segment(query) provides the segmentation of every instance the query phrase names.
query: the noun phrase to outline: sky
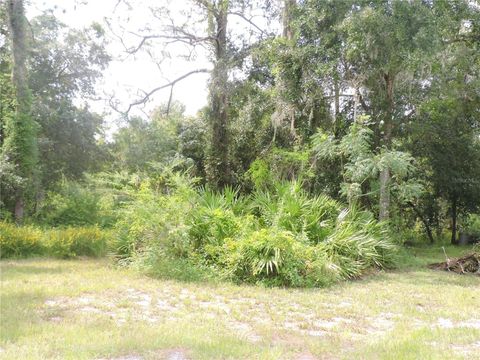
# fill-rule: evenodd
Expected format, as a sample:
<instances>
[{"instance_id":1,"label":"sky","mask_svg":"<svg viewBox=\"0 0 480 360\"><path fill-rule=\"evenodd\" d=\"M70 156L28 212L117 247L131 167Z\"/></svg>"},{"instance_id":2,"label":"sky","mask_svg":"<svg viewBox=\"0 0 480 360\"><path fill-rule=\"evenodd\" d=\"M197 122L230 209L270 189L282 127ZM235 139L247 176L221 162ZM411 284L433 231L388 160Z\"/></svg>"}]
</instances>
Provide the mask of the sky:
<instances>
[{"instance_id":1,"label":"sky","mask_svg":"<svg viewBox=\"0 0 480 360\"><path fill-rule=\"evenodd\" d=\"M171 58L163 61L159 69L154 63L149 56L143 53L127 57L123 45L108 31L111 41L107 49L114 57L97 86L98 96L107 97L113 94L121 102L120 109L126 109L131 102L138 98L138 89L148 91L158 86L168 82L196 68L211 67L205 54L199 54L195 61L184 61L176 58L182 49L171 49ZM105 18L110 19L110 23L114 23L119 19L128 20L128 27L133 30L143 27L149 14L148 5L161 3L163 1L134 0L130 2L134 4L133 11L128 11L122 2L117 6L118 0L31 0L27 8L27 17L32 17L38 15L45 9L54 9L55 16L70 27L83 28L94 22L105 24ZM179 101L185 105L187 115L194 115L201 108L207 104L207 92L208 74L196 74L178 83L174 88L173 99ZM144 109L138 107L132 110L132 114L143 116L157 105L168 102L170 90L166 89L156 94ZM111 120L119 116L107 106L104 101L88 101L94 111L111 113L107 117ZM177 0L172 7L185 5L186 0ZM133 44L136 39L126 37L125 40Z\"/></svg>"}]
</instances>

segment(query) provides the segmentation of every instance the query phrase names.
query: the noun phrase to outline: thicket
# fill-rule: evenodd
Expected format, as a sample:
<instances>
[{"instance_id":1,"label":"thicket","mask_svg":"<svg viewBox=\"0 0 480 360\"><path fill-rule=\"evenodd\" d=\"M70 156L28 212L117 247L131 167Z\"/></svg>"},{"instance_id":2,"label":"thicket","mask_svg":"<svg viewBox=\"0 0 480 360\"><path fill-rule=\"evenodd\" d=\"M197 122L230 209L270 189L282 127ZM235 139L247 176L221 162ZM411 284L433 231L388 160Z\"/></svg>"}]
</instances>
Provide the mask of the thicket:
<instances>
[{"instance_id":1,"label":"thicket","mask_svg":"<svg viewBox=\"0 0 480 360\"><path fill-rule=\"evenodd\" d=\"M387 225L376 221L371 213L353 207L349 208L325 195L313 196L303 189L301 183L294 180L275 183L271 189L258 189L249 194L242 194L229 187L220 192L197 186L194 179L177 173L171 173L167 178L163 175L160 180L148 176L137 184L138 190L131 192L131 199L120 208L112 248L119 262L140 268L160 276L172 276L197 279L201 274L235 281L280 286L322 286L337 281L361 276L366 270L374 268L385 268L393 265L397 246L389 239Z\"/></svg>"},{"instance_id":2,"label":"thicket","mask_svg":"<svg viewBox=\"0 0 480 360\"><path fill-rule=\"evenodd\" d=\"M70 258L78 256L85 256L98 257L106 255L109 236L108 232L97 227L72 227L61 229L56 229L44 230L38 227L32 226L17 226L13 224L5 222L0 222L0 258L17 258L35 256L49 256L61 258Z\"/></svg>"},{"instance_id":3,"label":"thicket","mask_svg":"<svg viewBox=\"0 0 480 360\"><path fill-rule=\"evenodd\" d=\"M12 56L16 37L7 26L6 8L0 7L0 37L8 39L0 51L0 220L25 223L25 228L1 223L2 257L99 255L110 253L122 264L133 265L160 276L194 279L213 277L268 285L317 286L360 276L370 269L392 266L397 244L440 243L449 229L452 243L480 238L480 205L479 68L480 60L478 48L480 13L470 2L342 1L285 1L283 10L273 3L262 10L265 24L281 20L275 16L283 13L283 36L248 37L253 43L236 43L246 35L213 30L230 28L228 17L255 10L242 2L218 2L183 10L199 20L192 32L182 26L181 36L195 34L192 45L205 47L212 58L208 105L192 117L184 115L185 107L175 101L172 90L169 102L138 118L135 104L147 104L149 96L129 105L109 99L115 110L129 109L117 132L110 138L105 135L103 118L75 100L93 98L95 84L110 60L106 47L107 35L99 23L83 30L67 28L49 12L28 21L35 41L26 41L26 64ZM148 36L135 50L155 58L153 51L175 43L179 32L161 25L162 15L137 32ZM21 83L13 84L11 71L21 65L28 75ZM24 104L17 99L14 89L25 89ZM200 37L202 19L209 19Z\"/></svg>"},{"instance_id":4,"label":"thicket","mask_svg":"<svg viewBox=\"0 0 480 360\"><path fill-rule=\"evenodd\" d=\"M0 223L1 258L37 256L66 257L111 255L119 264L138 268L156 276L189 280L198 280L211 278L266 285L304 287L323 286L342 280L356 278L372 270L394 267L400 244L410 237L415 239L423 230L419 228L406 230L406 224L377 222L375 215L361 207L361 203L354 201L348 205L327 195L309 191L308 172L297 168L298 173L290 180L287 175L275 176L270 172L290 168L286 163L282 168L277 158L286 155L276 151L277 169L269 168L269 158L260 159L253 163L246 176L251 184L249 192L227 187L220 192L201 185L201 181L185 172L174 171L173 167L153 165L148 173L100 173L86 177L82 183L63 180L55 191L48 193L36 216L30 219L31 225L19 226L6 222ZM463 223L470 233L475 234L478 229L478 216L472 215ZM294 178L306 178L302 182Z\"/></svg>"}]
</instances>

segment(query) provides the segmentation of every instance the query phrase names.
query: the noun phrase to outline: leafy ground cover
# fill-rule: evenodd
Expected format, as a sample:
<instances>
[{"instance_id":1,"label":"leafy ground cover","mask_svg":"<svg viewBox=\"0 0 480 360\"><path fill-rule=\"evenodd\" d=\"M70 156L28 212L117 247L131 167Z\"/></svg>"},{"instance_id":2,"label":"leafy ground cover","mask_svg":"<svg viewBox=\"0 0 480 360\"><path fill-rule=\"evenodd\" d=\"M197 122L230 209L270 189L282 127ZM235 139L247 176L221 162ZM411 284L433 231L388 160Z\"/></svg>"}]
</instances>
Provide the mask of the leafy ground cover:
<instances>
[{"instance_id":1,"label":"leafy ground cover","mask_svg":"<svg viewBox=\"0 0 480 360\"><path fill-rule=\"evenodd\" d=\"M322 289L288 289L218 283L184 282L147 277L130 269L114 267L110 261L103 259L51 260L47 259L5 260L1 262L1 326L0 359L109 359L113 360L168 359L398 359L474 359L480 352L480 279L474 276L429 270L425 264L443 260L442 248L415 248L409 250L409 260L399 270L375 273L361 279ZM459 256L461 250L447 247L448 256Z\"/></svg>"}]
</instances>

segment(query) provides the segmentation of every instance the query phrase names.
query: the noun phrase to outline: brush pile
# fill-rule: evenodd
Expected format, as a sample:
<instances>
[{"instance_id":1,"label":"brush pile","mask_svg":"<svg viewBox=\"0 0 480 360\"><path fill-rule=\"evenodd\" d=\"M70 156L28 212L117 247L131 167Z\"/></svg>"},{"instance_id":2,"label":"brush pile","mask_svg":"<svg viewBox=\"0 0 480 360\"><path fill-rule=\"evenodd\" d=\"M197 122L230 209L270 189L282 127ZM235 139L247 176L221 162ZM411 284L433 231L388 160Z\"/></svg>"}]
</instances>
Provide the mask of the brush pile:
<instances>
[{"instance_id":1,"label":"brush pile","mask_svg":"<svg viewBox=\"0 0 480 360\"><path fill-rule=\"evenodd\" d=\"M480 276L480 248L477 247L473 252L458 258L453 258L451 259L447 257L447 259L445 262L430 264L428 267L431 269L437 270L450 271L455 272L459 274L464 274L468 273L473 274Z\"/></svg>"}]
</instances>

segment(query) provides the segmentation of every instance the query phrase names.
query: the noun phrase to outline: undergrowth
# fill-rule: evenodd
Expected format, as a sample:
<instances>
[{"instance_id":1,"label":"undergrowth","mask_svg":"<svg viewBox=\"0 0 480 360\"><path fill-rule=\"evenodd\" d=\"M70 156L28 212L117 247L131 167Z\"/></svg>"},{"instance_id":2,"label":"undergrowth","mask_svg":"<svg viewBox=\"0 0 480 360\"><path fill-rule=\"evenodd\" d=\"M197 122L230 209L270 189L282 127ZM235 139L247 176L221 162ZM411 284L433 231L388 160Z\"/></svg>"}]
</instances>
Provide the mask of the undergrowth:
<instances>
[{"instance_id":1,"label":"undergrowth","mask_svg":"<svg viewBox=\"0 0 480 360\"><path fill-rule=\"evenodd\" d=\"M48 256L60 258L71 258L77 256L87 256L98 257L106 255L109 236L107 232L96 227L74 227L59 229L43 230L33 226L17 226L13 224L5 222L0 222L0 258L16 258L36 256Z\"/></svg>"},{"instance_id":2,"label":"undergrowth","mask_svg":"<svg viewBox=\"0 0 480 360\"><path fill-rule=\"evenodd\" d=\"M338 281L360 277L372 268L382 269L393 266L397 247L391 239L386 224L376 221L373 214L353 206L348 207L324 194L314 195L305 190L300 181L274 181L258 187L249 194L242 194L234 188L227 187L221 192L198 186L197 180L174 171L164 171L159 175L104 174L83 187L65 182L59 196L50 199L40 214L48 224L67 223L70 227L45 230L32 226L17 227L3 222L0 226L2 257L21 257L37 255L66 258L80 255L97 256L112 254L119 264L131 266L158 277L188 280L211 279L276 286L310 287L327 285ZM95 188L96 197L89 192L89 188Z\"/></svg>"},{"instance_id":3,"label":"undergrowth","mask_svg":"<svg viewBox=\"0 0 480 360\"><path fill-rule=\"evenodd\" d=\"M300 287L323 286L337 281L359 277L371 268L385 268L393 266L397 247L390 241L386 225L376 221L371 213L352 207L346 208L340 203L325 195L312 196L303 189L300 182L294 181L277 182L268 189L261 188L248 195L243 195L231 187L219 192L195 186L195 181L179 174L172 173L168 180L163 179L161 185L148 177L139 184L139 191L133 195L133 200L122 209L115 227L113 247L119 261L142 269L155 276L191 280L214 278L273 286L289 286Z\"/></svg>"}]
</instances>

